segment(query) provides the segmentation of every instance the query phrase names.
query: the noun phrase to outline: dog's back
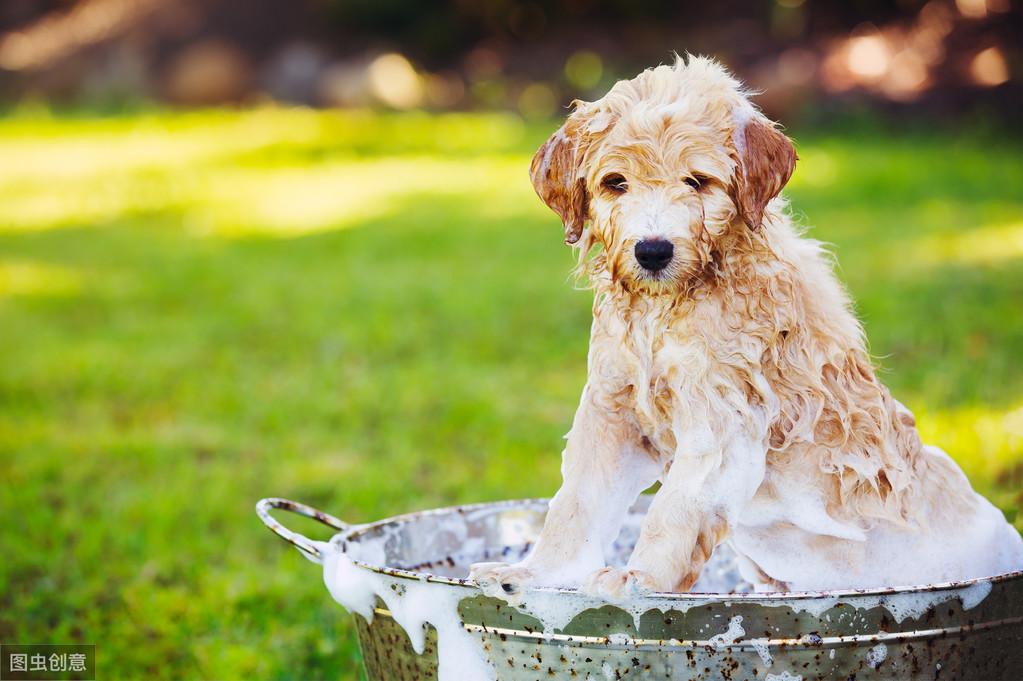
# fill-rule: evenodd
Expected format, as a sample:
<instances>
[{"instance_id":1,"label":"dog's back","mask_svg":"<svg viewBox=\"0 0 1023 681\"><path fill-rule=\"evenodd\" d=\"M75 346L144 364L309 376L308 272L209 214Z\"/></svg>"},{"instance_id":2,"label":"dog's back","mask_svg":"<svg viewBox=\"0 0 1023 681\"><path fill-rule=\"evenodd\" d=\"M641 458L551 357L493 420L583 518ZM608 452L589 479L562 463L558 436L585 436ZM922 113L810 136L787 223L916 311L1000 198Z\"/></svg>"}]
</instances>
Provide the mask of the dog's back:
<instances>
[{"instance_id":1,"label":"dog's back","mask_svg":"<svg viewBox=\"0 0 1023 681\"><path fill-rule=\"evenodd\" d=\"M764 354L763 371L778 402L771 429L765 479L733 533L733 547L751 561L746 577L765 588L808 590L919 584L987 576L1023 567L1023 540L991 503L973 491L961 469L939 448L922 445L912 413L890 395L870 364L861 327L852 312L846 294L831 271L831 263L816 243L798 237L783 213L776 214L769 238L780 265L767 273L759 288L781 293L776 307L787 310L788 322Z\"/></svg>"}]
</instances>

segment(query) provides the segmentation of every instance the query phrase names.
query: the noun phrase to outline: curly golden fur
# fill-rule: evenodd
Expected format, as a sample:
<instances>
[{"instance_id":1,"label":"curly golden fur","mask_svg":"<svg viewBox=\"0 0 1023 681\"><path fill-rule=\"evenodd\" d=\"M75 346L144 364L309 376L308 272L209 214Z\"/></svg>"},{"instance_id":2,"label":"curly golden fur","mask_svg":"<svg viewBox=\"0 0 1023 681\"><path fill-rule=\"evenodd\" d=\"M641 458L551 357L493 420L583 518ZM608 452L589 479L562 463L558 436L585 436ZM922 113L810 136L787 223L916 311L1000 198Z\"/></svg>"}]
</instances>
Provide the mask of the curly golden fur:
<instances>
[{"instance_id":1,"label":"curly golden fur","mask_svg":"<svg viewBox=\"0 0 1023 681\"><path fill-rule=\"evenodd\" d=\"M1023 544L988 502L974 494L960 470L943 452L922 445L912 416L878 380L868 354L863 331L820 243L801 237L779 195L798 161L792 141L750 104L747 92L715 61L692 57L616 84L604 98L592 103L579 102L565 124L536 152L530 173L538 195L563 219L566 240L579 251L578 272L595 291L587 383L563 458L564 485L552 502L543 533L531 556L517 566L476 565L475 578L504 595L530 583L577 584L611 599L634 589L688 590L718 543L727 539L743 560L745 576L760 588L839 588L960 578L1023 564ZM654 480L662 481L629 564L625 569L604 567L602 550L616 535L626 508ZM977 560L965 548L939 549L943 539L965 523L974 525L970 552L998 541L1009 547ZM670 262L654 268L643 264L639 248L654 241L669 252Z\"/></svg>"}]
</instances>

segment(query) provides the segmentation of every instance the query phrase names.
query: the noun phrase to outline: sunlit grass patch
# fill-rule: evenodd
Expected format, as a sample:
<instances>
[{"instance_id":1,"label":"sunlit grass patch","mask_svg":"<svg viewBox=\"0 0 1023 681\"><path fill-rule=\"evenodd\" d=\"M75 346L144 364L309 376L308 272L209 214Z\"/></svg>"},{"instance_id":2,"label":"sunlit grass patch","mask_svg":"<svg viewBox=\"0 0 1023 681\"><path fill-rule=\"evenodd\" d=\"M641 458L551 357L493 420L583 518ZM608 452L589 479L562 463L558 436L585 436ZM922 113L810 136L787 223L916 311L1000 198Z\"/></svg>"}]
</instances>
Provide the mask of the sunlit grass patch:
<instances>
[{"instance_id":1,"label":"sunlit grass patch","mask_svg":"<svg viewBox=\"0 0 1023 681\"><path fill-rule=\"evenodd\" d=\"M0 297L41 294L46 295L66 295L76 293L81 288L81 274L70 268L29 261L10 261L0 260Z\"/></svg>"},{"instance_id":2,"label":"sunlit grass patch","mask_svg":"<svg viewBox=\"0 0 1023 681\"><path fill-rule=\"evenodd\" d=\"M980 492L990 497L992 501L1006 510L1022 530L1023 518L1018 516L1018 510L1023 504L1023 401L1004 408L994 408L980 405L945 411L925 411L916 413L922 438L928 443L938 444L959 462Z\"/></svg>"},{"instance_id":3,"label":"sunlit grass patch","mask_svg":"<svg viewBox=\"0 0 1023 681\"><path fill-rule=\"evenodd\" d=\"M186 171L165 168L130 174L114 174L101 178L50 181L29 186L20 183L0 184L0 231L32 231L104 224L135 214L140 225L161 214L173 216L183 230L196 235L241 235L257 233L293 236L329 229L336 229L410 209L415 197L424 194L456 196L477 206L481 222L502 214L527 212L540 215L540 208L528 201L532 191L522 168L529 158L517 157L457 160L436 156L371 159L328 160L312 164L267 167L199 167Z\"/></svg>"},{"instance_id":4,"label":"sunlit grass patch","mask_svg":"<svg viewBox=\"0 0 1023 681\"><path fill-rule=\"evenodd\" d=\"M961 233L953 235L930 236L919 241L916 248L920 260L931 266L939 266L949 263L984 265L998 264L1015 259L1023 259L1023 220L1006 224L986 225L975 228L966 228Z\"/></svg>"},{"instance_id":5,"label":"sunlit grass patch","mask_svg":"<svg viewBox=\"0 0 1023 681\"><path fill-rule=\"evenodd\" d=\"M473 156L498 153L520 148L527 129L518 118L504 114L447 114L436 116L415 113L382 115L366 111L318 111L296 108L266 108L239 112L215 110L176 114L152 113L134 117L105 119L11 118L0 127L0 155L5 161L0 170L0 182L13 180L100 177L109 173L140 172L159 168L186 171L198 165L244 162L267 165L311 160L326 155L430 154Z\"/></svg>"},{"instance_id":6,"label":"sunlit grass patch","mask_svg":"<svg viewBox=\"0 0 1023 681\"><path fill-rule=\"evenodd\" d=\"M1002 408L979 406L965 407L955 410L937 411L925 410L916 414L922 438L927 442L940 443L977 478L992 478L1018 460L1023 454L1023 402Z\"/></svg>"},{"instance_id":7,"label":"sunlit grass patch","mask_svg":"<svg viewBox=\"0 0 1023 681\"><path fill-rule=\"evenodd\" d=\"M457 197L477 207L481 223L498 215L517 214L533 207L522 200L528 198L529 184L522 171L523 158L489 159L485 162L452 160L434 156L323 163L308 167L295 166L262 170L227 171L203 184L205 191L184 206L192 222L204 225L206 232L225 235L256 233L295 235L327 229L345 228L372 219L395 216L404 211L415 211L415 197L425 195Z\"/></svg>"},{"instance_id":8,"label":"sunlit grass patch","mask_svg":"<svg viewBox=\"0 0 1023 681\"><path fill-rule=\"evenodd\" d=\"M147 217L162 213L176 216L182 228L195 234L298 234L340 227L393 212L411 197L423 193L462 195L480 207L481 219L514 205L537 211L535 204L521 201L531 195L520 144L526 129L517 119L505 115L381 116L357 112L317 112L299 109L265 109L247 113L205 112L178 116L152 115L113 123L109 121L33 122L16 120L0 127L0 156L6 160L0 171L0 231L32 231L102 224L135 215L143 225Z\"/></svg>"}]
</instances>

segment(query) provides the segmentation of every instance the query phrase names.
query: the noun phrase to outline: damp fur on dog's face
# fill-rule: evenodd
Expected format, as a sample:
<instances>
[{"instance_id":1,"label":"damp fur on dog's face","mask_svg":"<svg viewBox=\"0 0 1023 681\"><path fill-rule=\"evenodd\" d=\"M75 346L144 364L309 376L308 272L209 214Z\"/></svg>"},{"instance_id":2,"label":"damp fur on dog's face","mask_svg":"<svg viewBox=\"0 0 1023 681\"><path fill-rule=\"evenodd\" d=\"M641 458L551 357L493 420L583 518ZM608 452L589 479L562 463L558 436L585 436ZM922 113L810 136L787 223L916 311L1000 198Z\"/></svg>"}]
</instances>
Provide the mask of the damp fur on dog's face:
<instances>
[{"instance_id":1,"label":"damp fur on dog's face","mask_svg":"<svg viewBox=\"0 0 1023 681\"><path fill-rule=\"evenodd\" d=\"M599 243L607 275L624 289L639 293L673 293L692 288L711 273L729 232L759 229L767 203L778 195L793 170L796 156L790 141L750 104L739 84L709 60L694 58L649 70L630 80L617 83L604 98L592 103L578 103L565 125L538 150L531 169L536 192L565 222L566 242L580 245L583 253Z\"/></svg>"},{"instance_id":2,"label":"damp fur on dog's face","mask_svg":"<svg viewBox=\"0 0 1023 681\"><path fill-rule=\"evenodd\" d=\"M618 122L591 158L592 164L587 175L592 235L604 248L610 275L629 290L675 290L699 276L711 262L713 242L727 230L737 213L728 192L733 164L728 152L727 139L709 130L677 107L639 107Z\"/></svg>"}]
</instances>

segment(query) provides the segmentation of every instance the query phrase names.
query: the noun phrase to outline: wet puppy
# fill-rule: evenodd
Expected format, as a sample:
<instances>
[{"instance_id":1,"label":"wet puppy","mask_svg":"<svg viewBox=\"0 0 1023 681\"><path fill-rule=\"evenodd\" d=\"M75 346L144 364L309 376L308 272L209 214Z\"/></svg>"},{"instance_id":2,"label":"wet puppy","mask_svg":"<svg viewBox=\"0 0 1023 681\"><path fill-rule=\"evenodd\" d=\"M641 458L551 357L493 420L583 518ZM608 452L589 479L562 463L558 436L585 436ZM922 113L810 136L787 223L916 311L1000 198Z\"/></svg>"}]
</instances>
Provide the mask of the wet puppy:
<instances>
[{"instance_id":1,"label":"wet puppy","mask_svg":"<svg viewBox=\"0 0 1023 681\"><path fill-rule=\"evenodd\" d=\"M512 598L527 585L576 586L613 601L641 590L688 591L718 543L729 542L740 558L741 573L760 590L809 590L907 585L971 578L1023 568L1023 541L998 510L974 492L956 464L939 449L922 445L912 416L875 377L861 327L820 243L800 237L778 195L794 171L797 155L790 140L753 106L740 84L711 59L689 58L616 84L601 101L578 104L566 123L537 152L530 171L538 194L564 221L566 241L578 249L581 271L595 290L587 381L563 455L563 485L552 501L542 533L528 558L517 564L478 564L471 574L489 593ZM618 534L629 506L654 481L661 481L627 567L605 567L605 551Z\"/></svg>"}]
</instances>

